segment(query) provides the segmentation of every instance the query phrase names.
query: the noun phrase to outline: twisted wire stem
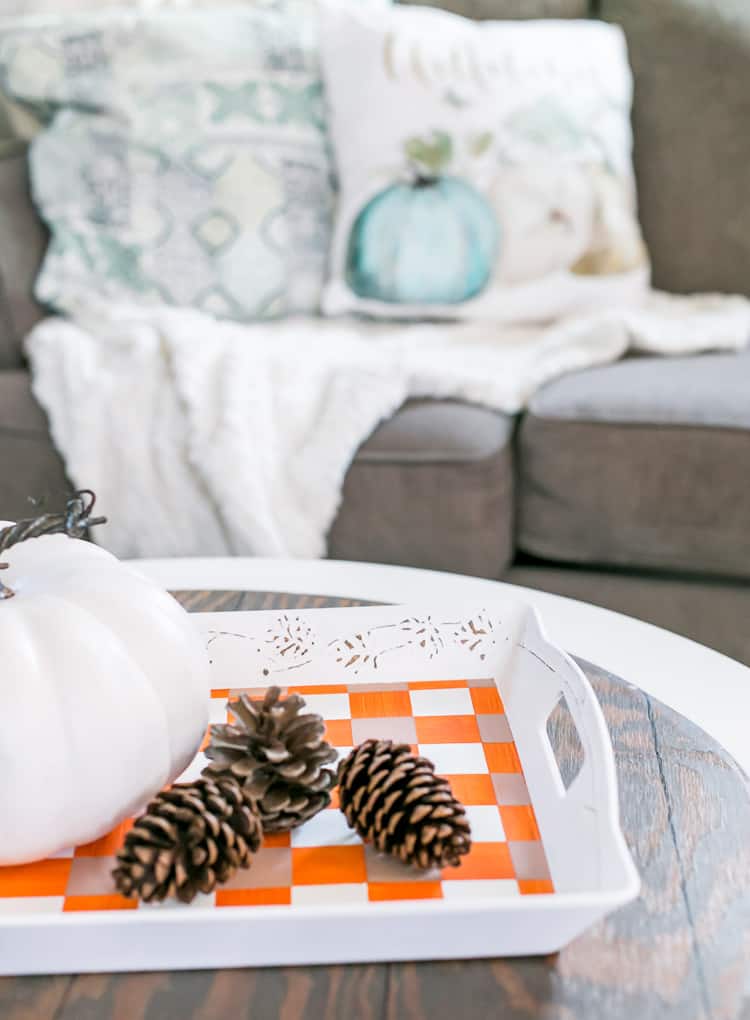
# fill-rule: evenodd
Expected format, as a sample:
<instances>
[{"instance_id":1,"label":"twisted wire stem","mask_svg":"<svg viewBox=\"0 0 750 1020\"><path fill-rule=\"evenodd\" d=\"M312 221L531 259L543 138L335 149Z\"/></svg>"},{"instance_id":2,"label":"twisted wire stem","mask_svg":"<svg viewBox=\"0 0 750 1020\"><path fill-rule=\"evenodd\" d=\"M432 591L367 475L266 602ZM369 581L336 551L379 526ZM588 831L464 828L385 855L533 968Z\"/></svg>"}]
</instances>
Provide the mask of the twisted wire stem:
<instances>
[{"instance_id":1,"label":"twisted wire stem","mask_svg":"<svg viewBox=\"0 0 750 1020\"><path fill-rule=\"evenodd\" d=\"M83 538L91 527L106 523L106 517L91 517L96 501L96 497L93 491L85 489L76 492L67 503L63 513L41 515L37 517L25 519L0 530L0 556L12 546L30 539L52 534L64 534L72 538ZM11 598L15 593L0 581L0 600ZM3 561L0 565L0 570L7 569L8 564Z\"/></svg>"}]
</instances>

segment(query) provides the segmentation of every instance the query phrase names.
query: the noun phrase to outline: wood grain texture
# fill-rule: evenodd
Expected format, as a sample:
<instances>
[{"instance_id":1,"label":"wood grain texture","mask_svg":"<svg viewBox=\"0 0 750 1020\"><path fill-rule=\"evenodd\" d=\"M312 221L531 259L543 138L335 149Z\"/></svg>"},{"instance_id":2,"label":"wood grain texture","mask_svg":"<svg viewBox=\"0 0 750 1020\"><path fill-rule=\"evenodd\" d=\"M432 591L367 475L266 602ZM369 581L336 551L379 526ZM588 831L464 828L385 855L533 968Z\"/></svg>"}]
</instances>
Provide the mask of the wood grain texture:
<instances>
[{"instance_id":1,"label":"wood grain texture","mask_svg":"<svg viewBox=\"0 0 750 1020\"><path fill-rule=\"evenodd\" d=\"M746 777L725 751L699 728L629 684L588 663L581 663L600 699L609 726L618 768L623 828L643 881L642 895L552 958L198 972L42 978L0 979L0 1017L7 1020L241 1020L430 1020L501 1017L505 1020L750 1020L746 996L750 974L750 790ZM269 593L187 592L177 596L191 611L315 607L364 604L348 600ZM565 769L574 771L579 745L572 739L565 711L556 714L551 738Z\"/></svg>"}]
</instances>

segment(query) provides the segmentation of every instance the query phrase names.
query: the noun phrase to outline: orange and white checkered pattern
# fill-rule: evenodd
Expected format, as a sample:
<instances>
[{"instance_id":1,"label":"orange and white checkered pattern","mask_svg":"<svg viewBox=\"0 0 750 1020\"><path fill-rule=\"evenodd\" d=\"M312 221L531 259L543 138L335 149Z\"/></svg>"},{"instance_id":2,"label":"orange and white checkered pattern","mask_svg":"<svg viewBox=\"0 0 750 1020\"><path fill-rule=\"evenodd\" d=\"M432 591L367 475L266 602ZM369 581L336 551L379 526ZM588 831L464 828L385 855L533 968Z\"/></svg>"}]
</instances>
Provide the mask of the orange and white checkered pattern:
<instances>
[{"instance_id":1,"label":"orange and white checkered pattern","mask_svg":"<svg viewBox=\"0 0 750 1020\"><path fill-rule=\"evenodd\" d=\"M189 907L173 904L147 906L118 896L110 879L116 852L132 822L126 822L100 841L31 865L0 868L0 915L69 911L195 909L272 905L317 905L426 899L469 900L554 892L546 858L520 762L501 700L493 679L477 679L360 686L324 685L287 688L303 695L310 709L326 719L327 738L343 756L368 737L388 738L405 743L435 763L437 772L449 778L454 793L466 807L472 830L473 848L458 867L423 873L374 852L350 830L336 803L293 832L267 836L250 869L241 871L212 895L198 897ZM262 697L262 690L243 688L212 691L212 722L227 721L227 699L243 693ZM207 761L201 751L182 779L196 778Z\"/></svg>"}]
</instances>

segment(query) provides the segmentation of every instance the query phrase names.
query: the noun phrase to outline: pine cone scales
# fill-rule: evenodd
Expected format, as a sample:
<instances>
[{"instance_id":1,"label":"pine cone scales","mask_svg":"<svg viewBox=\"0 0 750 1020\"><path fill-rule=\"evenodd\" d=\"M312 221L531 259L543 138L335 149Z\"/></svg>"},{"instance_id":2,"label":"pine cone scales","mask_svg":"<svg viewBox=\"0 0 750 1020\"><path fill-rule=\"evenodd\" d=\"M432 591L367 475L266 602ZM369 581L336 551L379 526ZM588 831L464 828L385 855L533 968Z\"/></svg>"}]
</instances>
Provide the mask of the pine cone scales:
<instances>
[{"instance_id":1,"label":"pine cone scales","mask_svg":"<svg viewBox=\"0 0 750 1020\"><path fill-rule=\"evenodd\" d=\"M227 779L200 779L192 783L174 785L153 799L127 835L113 872L116 887L125 897L138 896L145 902L157 902L171 896L189 904L199 892L210 893L217 884L225 882L240 868L248 867L261 842L261 827L259 819L245 799L237 783Z\"/></svg>"},{"instance_id":2,"label":"pine cone scales","mask_svg":"<svg viewBox=\"0 0 750 1020\"><path fill-rule=\"evenodd\" d=\"M413 755L408 745L396 745L391 741L370 739L355 748L341 764L338 775L340 803L348 823L364 841L371 841L377 850L394 855L404 862L425 869L459 865L461 855L468 853L471 845L470 828L463 806L453 797L448 781L435 775L433 764L424 758Z\"/></svg>"},{"instance_id":3,"label":"pine cone scales","mask_svg":"<svg viewBox=\"0 0 750 1020\"><path fill-rule=\"evenodd\" d=\"M329 805L335 778L334 770L323 767L338 758L335 749L324 740L325 723L319 715L300 712L306 702L296 693L282 699L278 686L268 689L262 702L255 702L245 694L227 707L236 717L236 724L212 725L210 741L205 753L211 761L203 773L209 777L230 776L241 784L245 796L255 804L265 832L285 831L300 824Z\"/></svg>"}]
</instances>

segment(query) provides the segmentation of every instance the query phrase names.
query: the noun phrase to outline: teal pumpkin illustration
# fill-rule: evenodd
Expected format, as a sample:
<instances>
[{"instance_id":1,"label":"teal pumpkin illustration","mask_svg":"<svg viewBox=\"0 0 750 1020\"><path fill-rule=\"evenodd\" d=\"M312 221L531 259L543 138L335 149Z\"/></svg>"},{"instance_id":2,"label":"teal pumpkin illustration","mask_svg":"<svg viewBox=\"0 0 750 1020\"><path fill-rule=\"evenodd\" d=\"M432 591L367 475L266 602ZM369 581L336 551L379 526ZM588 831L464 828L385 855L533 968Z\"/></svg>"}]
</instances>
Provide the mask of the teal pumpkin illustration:
<instances>
[{"instance_id":1,"label":"teal pumpkin illustration","mask_svg":"<svg viewBox=\"0 0 750 1020\"><path fill-rule=\"evenodd\" d=\"M482 195L468 182L458 177L443 175L442 170L451 157L452 145L449 136L435 132L430 140L412 139L406 145L414 180L395 183L374 196L357 216L350 233L346 264L347 284L358 297L392 303L415 304L458 304L476 296L489 281L499 249L499 231L494 212Z\"/></svg>"}]
</instances>

